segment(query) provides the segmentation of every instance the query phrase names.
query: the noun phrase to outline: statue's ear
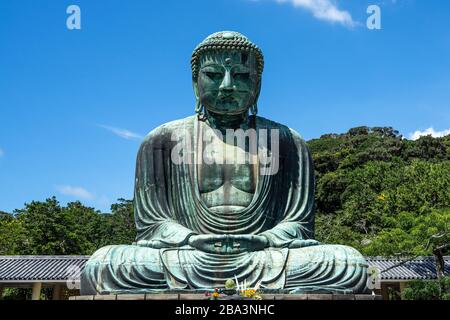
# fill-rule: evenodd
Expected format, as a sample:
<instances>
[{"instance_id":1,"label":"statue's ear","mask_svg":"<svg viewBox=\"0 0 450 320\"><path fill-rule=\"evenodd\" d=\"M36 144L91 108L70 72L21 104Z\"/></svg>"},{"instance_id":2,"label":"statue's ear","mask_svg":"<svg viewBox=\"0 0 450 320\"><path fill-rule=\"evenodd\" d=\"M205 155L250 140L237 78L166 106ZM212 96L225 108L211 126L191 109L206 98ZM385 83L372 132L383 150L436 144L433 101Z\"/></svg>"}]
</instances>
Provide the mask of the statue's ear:
<instances>
[{"instance_id":1,"label":"statue's ear","mask_svg":"<svg viewBox=\"0 0 450 320\"><path fill-rule=\"evenodd\" d=\"M194 80L193 83L193 87L194 93L196 100L195 112L198 114L200 114L201 113L203 108L201 102L200 103L200 98L198 86L198 82Z\"/></svg>"},{"instance_id":2,"label":"statue's ear","mask_svg":"<svg viewBox=\"0 0 450 320\"><path fill-rule=\"evenodd\" d=\"M195 97L197 101L200 99L199 97L198 82L194 80L193 81L193 88Z\"/></svg>"},{"instance_id":3,"label":"statue's ear","mask_svg":"<svg viewBox=\"0 0 450 320\"><path fill-rule=\"evenodd\" d=\"M258 99L260 94L261 88L261 84L262 80L263 79L259 78L257 88L255 97L254 104L257 104Z\"/></svg>"}]
</instances>

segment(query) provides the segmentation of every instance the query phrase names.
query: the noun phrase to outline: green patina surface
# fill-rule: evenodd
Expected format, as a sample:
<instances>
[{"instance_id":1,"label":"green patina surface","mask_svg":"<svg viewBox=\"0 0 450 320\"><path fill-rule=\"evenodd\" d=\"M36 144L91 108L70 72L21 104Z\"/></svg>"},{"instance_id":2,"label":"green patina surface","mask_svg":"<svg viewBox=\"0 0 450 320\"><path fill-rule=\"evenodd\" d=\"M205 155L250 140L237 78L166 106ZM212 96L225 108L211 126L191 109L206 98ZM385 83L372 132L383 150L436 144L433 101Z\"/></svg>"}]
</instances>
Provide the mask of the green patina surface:
<instances>
[{"instance_id":1,"label":"green patina surface","mask_svg":"<svg viewBox=\"0 0 450 320\"><path fill-rule=\"evenodd\" d=\"M346 246L321 244L314 240L314 172L310 154L303 140L294 130L256 115L264 62L261 50L240 33L226 31L216 33L205 39L194 51L192 59L193 84L196 101L196 115L160 126L151 132L142 143L137 158L135 190L135 216L137 239L134 245L109 246L100 249L91 257L82 275L81 294L135 293L174 290L198 290L224 286L228 278L246 282L249 287L259 283L264 290L288 290L298 293L310 292L333 293L360 293L366 291L367 263L358 251ZM227 130L253 130L258 138L255 150L250 142L242 144L225 139ZM188 160L178 164L173 157L180 143L172 138L180 131L184 136L182 154ZM262 152L272 155L268 165L260 161ZM239 157L254 161L235 161ZM271 142L261 148L264 139ZM267 139L259 138L265 134Z\"/></svg>"}]
</instances>

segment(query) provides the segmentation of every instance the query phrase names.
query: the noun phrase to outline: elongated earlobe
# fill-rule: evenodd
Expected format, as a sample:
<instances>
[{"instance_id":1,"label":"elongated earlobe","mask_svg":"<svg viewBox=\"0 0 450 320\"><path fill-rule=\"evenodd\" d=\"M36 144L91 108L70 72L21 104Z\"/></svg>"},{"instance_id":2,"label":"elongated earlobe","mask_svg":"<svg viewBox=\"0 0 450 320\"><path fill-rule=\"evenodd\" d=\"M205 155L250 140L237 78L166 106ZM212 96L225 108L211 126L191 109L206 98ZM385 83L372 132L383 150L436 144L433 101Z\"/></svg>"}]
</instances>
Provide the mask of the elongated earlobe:
<instances>
[{"instance_id":1,"label":"elongated earlobe","mask_svg":"<svg viewBox=\"0 0 450 320\"><path fill-rule=\"evenodd\" d=\"M255 116L257 115L258 109L256 101L251 107L250 110L252 115Z\"/></svg>"},{"instance_id":2,"label":"elongated earlobe","mask_svg":"<svg viewBox=\"0 0 450 320\"><path fill-rule=\"evenodd\" d=\"M258 108L257 103L261 89L261 79L259 79L259 81L255 97L253 105L250 107L250 111L253 116L256 116L258 112Z\"/></svg>"},{"instance_id":3,"label":"elongated earlobe","mask_svg":"<svg viewBox=\"0 0 450 320\"><path fill-rule=\"evenodd\" d=\"M203 113L203 105L201 103L199 98L196 98L196 102L195 111L198 115L199 114Z\"/></svg>"},{"instance_id":4,"label":"elongated earlobe","mask_svg":"<svg viewBox=\"0 0 450 320\"><path fill-rule=\"evenodd\" d=\"M196 82L194 80L193 84L193 88L196 100L195 111L195 112L198 116L199 119L203 119L204 117L204 107L201 102L200 99L199 95L198 86Z\"/></svg>"}]
</instances>

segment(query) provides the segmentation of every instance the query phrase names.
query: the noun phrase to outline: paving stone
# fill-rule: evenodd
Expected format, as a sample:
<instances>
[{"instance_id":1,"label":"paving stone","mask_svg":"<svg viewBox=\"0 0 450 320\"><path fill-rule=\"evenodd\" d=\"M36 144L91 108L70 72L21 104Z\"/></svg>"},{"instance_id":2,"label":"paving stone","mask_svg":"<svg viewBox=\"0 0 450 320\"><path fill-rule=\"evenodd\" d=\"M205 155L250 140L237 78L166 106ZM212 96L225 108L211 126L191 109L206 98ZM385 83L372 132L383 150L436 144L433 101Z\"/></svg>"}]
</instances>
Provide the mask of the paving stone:
<instances>
[{"instance_id":1,"label":"paving stone","mask_svg":"<svg viewBox=\"0 0 450 320\"><path fill-rule=\"evenodd\" d=\"M205 300L206 298L204 294L191 294L185 293L187 294L179 294L179 300Z\"/></svg>"},{"instance_id":2,"label":"paving stone","mask_svg":"<svg viewBox=\"0 0 450 320\"><path fill-rule=\"evenodd\" d=\"M333 300L355 300L355 295L353 294L333 294Z\"/></svg>"},{"instance_id":3,"label":"paving stone","mask_svg":"<svg viewBox=\"0 0 450 320\"><path fill-rule=\"evenodd\" d=\"M307 294L275 294L275 300L307 300Z\"/></svg>"},{"instance_id":4,"label":"paving stone","mask_svg":"<svg viewBox=\"0 0 450 320\"><path fill-rule=\"evenodd\" d=\"M145 294L124 294L122 295L117 295L117 300L145 300Z\"/></svg>"},{"instance_id":5,"label":"paving stone","mask_svg":"<svg viewBox=\"0 0 450 320\"><path fill-rule=\"evenodd\" d=\"M115 300L117 299L117 295L96 295L95 297L94 295L94 300Z\"/></svg>"},{"instance_id":6,"label":"paving stone","mask_svg":"<svg viewBox=\"0 0 450 320\"><path fill-rule=\"evenodd\" d=\"M331 294L308 294L307 297L308 300L333 300L333 295Z\"/></svg>"},{"instance_id":7,"label":"paving stone","mask_svg":"<svg viewBox=\"0 0 450 320\"><path fill-rule=\"evenodd\" d=\"M382 300L382 296L378 295L369 295L371 294L361 295L357 294L356 296L355 294L355 300Z\"/></svg>"},{"instance_id":8,"label":"paving stone","mask_svg":"<svg viewBox=\"0 0 450 320\"><path fill-rule=\"evenodd\" d=\"M146 294L145 296L145 300L179 300L179 294L168 294L162 293L164 294Z\"/></svg>"},{"instance_id":9,"label":"paving stone","mask_svg":"<svg viewBox=\"0 0 450 320\"><path fill-rule=\"evenodd\" d=\"M94 296L92 295L87 295L83 296L78 296L74 297L77 298L74 300L94 300Z\"/></svg>"}]
</instances>

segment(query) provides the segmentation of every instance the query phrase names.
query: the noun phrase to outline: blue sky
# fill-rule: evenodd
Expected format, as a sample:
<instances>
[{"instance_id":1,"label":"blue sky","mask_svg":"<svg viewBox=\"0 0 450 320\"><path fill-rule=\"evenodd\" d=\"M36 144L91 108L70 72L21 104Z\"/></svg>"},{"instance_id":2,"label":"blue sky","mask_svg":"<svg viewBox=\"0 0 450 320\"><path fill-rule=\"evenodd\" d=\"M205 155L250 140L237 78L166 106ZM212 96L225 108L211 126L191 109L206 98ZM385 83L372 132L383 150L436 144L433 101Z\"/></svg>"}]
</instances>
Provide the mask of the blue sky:
<instances>
[{"instance_id":1,"label":"blue sky","mask_svg":"<svg viewBox=\"0 0 450 320\"><path fill-rule=\"evenodd\" d=\"M236 30L245 34L262 48L266 63L259 105L259 114L288 125L298 131L307 140L327 133L342 133L355 126L393 126L410 139L415 131L443 134L450 126L450 2L438 0L333 1L329 0L192 0L141 1L99 0L1 0L0 9L0 209L9 212L33 200L41 200L54 195L62 202L77 200L106 212L119 197L132 198L136 154L142 136L161 123L193 114L194 106L189 61L193 48L210 33L222 30ZM382 15L382 30L366 29L367 7L372 4L380 5ZM67 30L66 25L66 8L73 3L81 8L81 30Z\"/></svg>"}]
</instances>

